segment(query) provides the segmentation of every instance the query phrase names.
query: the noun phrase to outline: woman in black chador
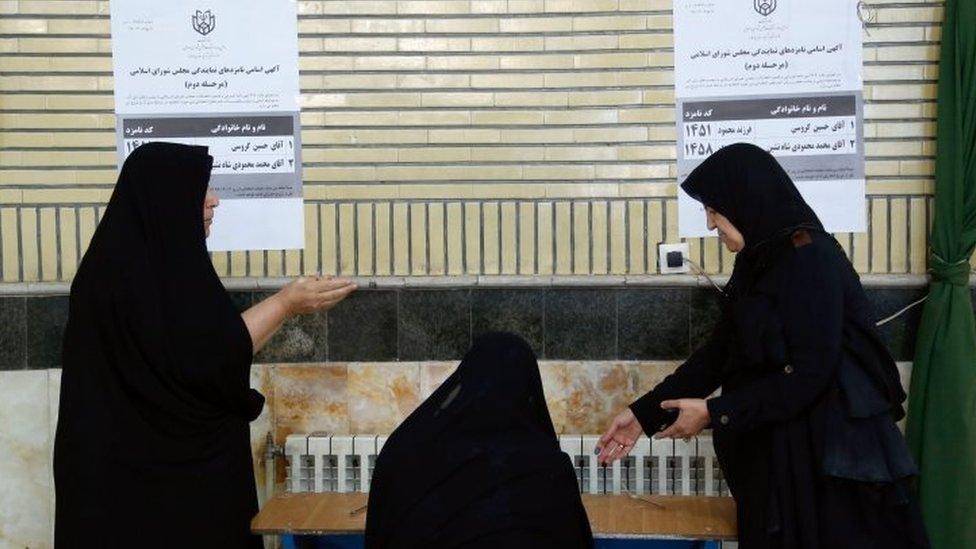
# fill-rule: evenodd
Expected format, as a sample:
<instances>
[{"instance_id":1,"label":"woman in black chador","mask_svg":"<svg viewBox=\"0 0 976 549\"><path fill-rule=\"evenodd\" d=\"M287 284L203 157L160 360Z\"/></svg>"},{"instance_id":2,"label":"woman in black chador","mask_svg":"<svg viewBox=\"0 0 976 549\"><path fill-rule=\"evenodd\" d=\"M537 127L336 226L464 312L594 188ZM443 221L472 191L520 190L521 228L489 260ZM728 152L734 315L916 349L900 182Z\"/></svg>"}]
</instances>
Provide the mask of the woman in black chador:
<instances>
[{"instance_id":1,"label":"woman in black chador","mask_svg":"<svg viewBox=\"0 0 976 549\"><path fill-rule=\"evenodd\" d=\"M916 470L895 422L902 418L904 395L894 363L875 330L872 312L858 277L839 245L827 232L774 158L759 147L738 143L716 152L691 173L681 188L706 207L709 223L729 249L738 253L731 279L725 290L723 314L710 340L664 381L615 418L601 442L604 463L627 454L641 433L686 438L712 426L716 454L737 504L739 540L742 548L916 548L928 545L912 483ZM721 386L721 396L704 400ZM680 412L670 426L672 411Z\"/></svg>"},{"instance_id":2,"label":"woman in black chador","mask_svg":"<svg viewBox=\"0 0 976 549\"><path fill-rule=\"evenodd\" d=\"M54 454L56 496L55 543L58 548L79 547L191 547L224 548L261 547L260 538L249 534L249 523L258 508L247 424L262 411L264 397L248 387L252 357L291 315L330 308L356 287L341 279L299 279L242 314L238 312L213 269L204 243L219 200L207 190L213 160L205 148L153 142L135 150L124 163L112 198L72 284L69 317L65 333L59 415Z\"/></svg>"},{"instance_id":3,"label":"woman in black chador","mask_svg":"<svg viewBox=\"0 0 976 549\"><path fill-rule=\"evenodd\" d=\"M592 547L592 537L570 458L562 452L546 405L536 359L529 345L515 335L489 334L478 338L455 372L389 437L377 460L369 498L366 531L366 549L529 548L579 549Z\"/></svg>"}]
</instances>

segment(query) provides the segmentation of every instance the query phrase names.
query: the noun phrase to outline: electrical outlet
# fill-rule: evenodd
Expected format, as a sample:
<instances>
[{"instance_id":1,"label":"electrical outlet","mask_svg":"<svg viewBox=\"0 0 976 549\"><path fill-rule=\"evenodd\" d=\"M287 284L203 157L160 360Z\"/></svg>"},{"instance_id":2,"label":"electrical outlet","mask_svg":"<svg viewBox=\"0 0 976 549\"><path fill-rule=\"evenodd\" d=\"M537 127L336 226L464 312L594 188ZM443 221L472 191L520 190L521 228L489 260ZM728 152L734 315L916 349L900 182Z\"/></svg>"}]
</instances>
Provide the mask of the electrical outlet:
<instances>
[{"instance_id":1,"label":"electrical outlet","mask_svg":"<svg viewBox=\"0 0 976 549\"><path fill-rule=\"evenodd\" d=\"M689 247L688 243L678 243L674 244L659 244L659 259L660 273L665 274L677 274L689 272L690 268L685 261L689 256Z\"/></svg>"}]
</instances>

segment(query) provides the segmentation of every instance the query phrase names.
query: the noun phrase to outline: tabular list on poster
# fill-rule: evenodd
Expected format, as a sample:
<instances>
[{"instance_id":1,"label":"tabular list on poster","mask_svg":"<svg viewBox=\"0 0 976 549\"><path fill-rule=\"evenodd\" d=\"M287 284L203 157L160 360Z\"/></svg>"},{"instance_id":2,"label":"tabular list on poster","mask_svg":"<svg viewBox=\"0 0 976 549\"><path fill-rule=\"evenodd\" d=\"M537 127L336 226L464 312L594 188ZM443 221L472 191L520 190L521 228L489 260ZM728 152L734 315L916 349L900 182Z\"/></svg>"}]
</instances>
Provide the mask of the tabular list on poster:
<instances>
[{"instance_id":1,"label":"tabular list on poster","mask_svg":"<svg viewBox=\"0 0 976 549\"><path fill-rule=\"evenodd\" d=\"M120 163L139 146L155 140L207 146L214 162L210 186L222 200L208 243L210 250L298 249L304 247L304 219L301 171L296 0L172 0L161 4L136 0L113 0L111 7L117 134Z\"/></svg>"},{"instance_id":2,"label":"tabular list on poster","mask_svg":"<svg viewBox=\"0 0 976 549\"><path fill-rule=\"evenodd\" d=\"M756 0L749 2L726 2L719 0L675 0L675 68L677 107L677 158L679 182L714 151L736 142L750 142L773 153L830 231L861 231L865 230L863 119L861 64L861 28L855 0L827 0L815 3ZM681 192L679 196L679 233L683 238L708 235L702 206Z\"/></svg>"}]
</instances>

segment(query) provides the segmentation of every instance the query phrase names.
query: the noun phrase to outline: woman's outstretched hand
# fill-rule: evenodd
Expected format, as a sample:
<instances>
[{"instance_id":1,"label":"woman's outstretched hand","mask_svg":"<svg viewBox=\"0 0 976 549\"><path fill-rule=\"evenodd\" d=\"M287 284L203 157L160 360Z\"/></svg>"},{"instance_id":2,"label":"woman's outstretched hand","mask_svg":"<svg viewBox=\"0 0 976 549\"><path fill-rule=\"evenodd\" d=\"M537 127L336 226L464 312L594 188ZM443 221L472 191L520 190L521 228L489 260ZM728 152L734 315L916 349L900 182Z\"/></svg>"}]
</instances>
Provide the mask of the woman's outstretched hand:
<instances>
[{"instance_id":1,"label":"woman's outstretched hand","mask_svg":"<svg viewBox=\"0 0 976 549\"><path fill-rule=\"evenodd\" d=\"M287 285L278 294L290 316L312 313L318 311L326 311L334 307L357 288L353 282L344 278L336 278L329 276L317 277L300 277Z\"/></svg>"},{"instance_id":2,"label":"woman's outstretched hand","mask_svg":"<svg viewBox=\"0 0 976 549\"><path fill-rule=\"evenodd\" d=\"M272 296L251 307L241 314L252 341L252 350L255 355L282 326L288 319L301 314L305 314L332 309L358 287L348 279L329 277L314 276L299 278L291 282Z\"/></svg>"},{"instance_id":3,"label":"woman's outstretched hand","mask_svg":"<svg viewBox=\"0 0 976 549\"><path fill-rule=\"evenodd\" d=\"M633 448L635 443L643 433L642 427L631 410L627 408L614 418L605 434L600 438L598 449L598 460L600 464L605 465L627 456Z\"/></svg>"},{"instance_id":4,"label":"woman's outstretched hand","mask_svg":"<svg viewBox=\"0 0 976 549\"><path fill-rule=\"evenodd\" d=\"M678 416L674 423L653 437L660 439L665 438L679 438L686 439L697 435L708 426L711 420L705 399L687 399L668 400L661 403L662 409L678 410Z\"/></svg>"}]
</instances>

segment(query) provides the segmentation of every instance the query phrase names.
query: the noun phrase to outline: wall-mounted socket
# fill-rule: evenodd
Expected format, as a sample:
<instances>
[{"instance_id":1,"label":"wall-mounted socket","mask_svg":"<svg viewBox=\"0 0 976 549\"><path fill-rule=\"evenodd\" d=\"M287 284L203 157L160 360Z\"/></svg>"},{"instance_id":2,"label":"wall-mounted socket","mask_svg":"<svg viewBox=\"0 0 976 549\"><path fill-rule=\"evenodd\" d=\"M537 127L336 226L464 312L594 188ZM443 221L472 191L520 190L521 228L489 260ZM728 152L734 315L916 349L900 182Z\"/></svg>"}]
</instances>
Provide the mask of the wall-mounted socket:
<instances>
[{"instance_id":1,"label":"wall-mounted socket","mask_svg":"<svg viewBox=\"0 0 976 549\"><path fill-rule=\"evenodd\" d=\"M690 268L685 260L689 257L689 247L688 243L678 243L674 244L659 244L659 259L660 273L665 274L677 274L689 272Z\"/></svg>"}]
</instances>

